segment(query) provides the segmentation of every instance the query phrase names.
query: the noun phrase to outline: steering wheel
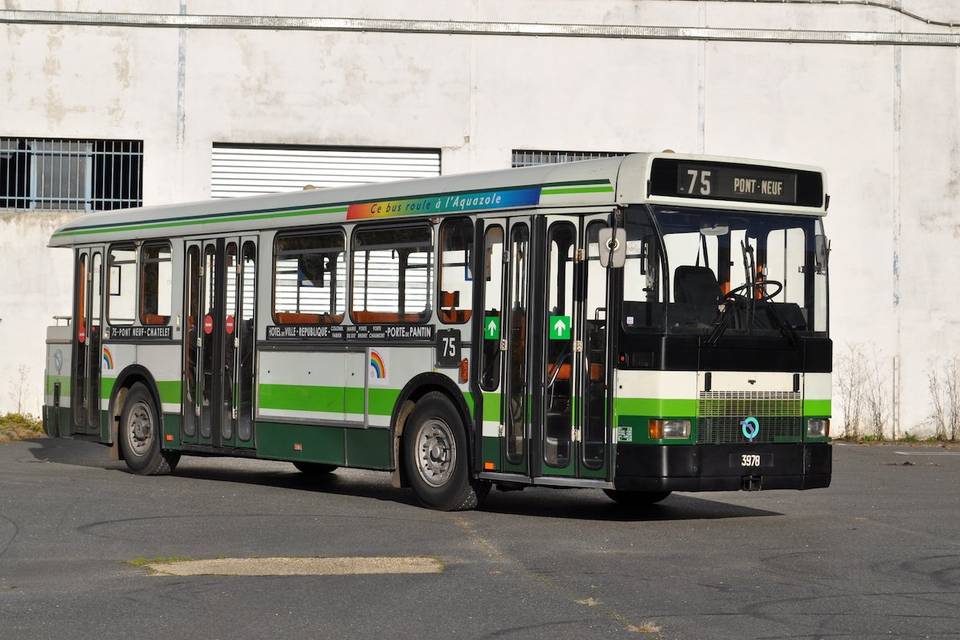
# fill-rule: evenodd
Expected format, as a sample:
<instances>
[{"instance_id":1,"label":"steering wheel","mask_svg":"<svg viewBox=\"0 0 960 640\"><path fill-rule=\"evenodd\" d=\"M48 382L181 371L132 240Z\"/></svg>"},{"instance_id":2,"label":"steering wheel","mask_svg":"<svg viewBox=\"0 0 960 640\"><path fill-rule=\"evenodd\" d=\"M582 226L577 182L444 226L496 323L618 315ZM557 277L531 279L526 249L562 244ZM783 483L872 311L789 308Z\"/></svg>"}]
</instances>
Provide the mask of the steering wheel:
<instances>
[{"instance_id":1,"label":"steering wheel","mask_svg":"<svg viewBox=\"0 0 960 640\"><path fill-rule=\"evenodd\" d=\"M765 279L754 283L745 283L729 291L724 297L725 300L731 300L735 302L747 301L754 295L754 291L760 291L763 295L757 300L764 302L768 301L775 297L783 290L783 284L778 281L769 279ZM772 285L776 287L773 292L768 292L767 287ZM743 295L747 290L751 290L749 295Z\"/></svg>"}]
</instances>

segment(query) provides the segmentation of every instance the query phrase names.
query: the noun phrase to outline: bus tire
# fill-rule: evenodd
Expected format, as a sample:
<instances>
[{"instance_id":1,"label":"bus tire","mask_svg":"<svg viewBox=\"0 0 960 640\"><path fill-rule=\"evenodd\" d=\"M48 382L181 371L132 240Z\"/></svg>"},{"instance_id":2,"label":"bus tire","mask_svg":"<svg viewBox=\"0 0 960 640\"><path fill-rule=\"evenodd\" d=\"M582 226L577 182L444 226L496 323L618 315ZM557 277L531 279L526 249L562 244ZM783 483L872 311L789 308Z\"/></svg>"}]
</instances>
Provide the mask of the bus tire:
<instances>
[{"instance_id":1,"label":"bus tire","mask_svg":"<svg viewBox=\"0 0 960 640\"><path fill-rule=\"evenodd\" d=\"M471 480L469 472L469 455L465 431L459 414L447 396L439 392L429 392L417 402L404 427L403 440L407 478L418 500L424 505L438 510L451 511L470 510L478 507L489 490L489 484Z\"/></svg>"},{"instance_id":2,"label":"bus tire","mask_svg":"<svg viewBox=\"0 0 960 640\"><path fill-rule=\"evenodd\" d=\"M159 475L168 474L175 468L180 456L177 452L162 452L160 446L162 431L159 414L149 390L141 383L135 383L127 393L122 412L119 428L119 442L126 464L132 472L142 475Z\"/></svg>"},{"instance_id":3,"label":"bus tire","mask_svg":"<svg viewBox=\"0 0 960 640\"><path fill-rule=\"evenodd\" d=\"M293 464L298 471L311 478L318 478L328 475L337 469L339 466L328 464L300 461L294 461Z\"/></svg>"},{"instance_id":4,"label":"bus tire","mask_svg":"<svg viewBox=\"0 0 960 640\"><path fill-rule=\"evenodd\" d=\"M652 505L660 502L670 495L672 491L632 491L604 489L604 493L619 505L626 507L634 508Z\"/></svg>"}]
</instances>

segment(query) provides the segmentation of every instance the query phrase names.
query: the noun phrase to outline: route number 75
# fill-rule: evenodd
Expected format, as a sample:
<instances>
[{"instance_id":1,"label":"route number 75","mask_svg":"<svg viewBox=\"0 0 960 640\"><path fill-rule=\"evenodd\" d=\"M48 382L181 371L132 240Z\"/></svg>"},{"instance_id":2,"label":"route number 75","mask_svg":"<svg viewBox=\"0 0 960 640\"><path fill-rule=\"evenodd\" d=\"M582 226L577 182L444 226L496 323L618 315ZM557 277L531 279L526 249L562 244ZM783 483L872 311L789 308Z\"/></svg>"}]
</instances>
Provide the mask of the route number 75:
<instances>
[{"instance_id":1,"label":"route number 75","mask_svg":"<svg viewBox=\"0 0 960 640\"><path fill-rule=\"evenodd\" d=\"M687 169L687 176L689 179L689 184L687 190L687 194L697 194L707 196L711 194L712 171L708 170Z\"/></svg>"}]
</instances>

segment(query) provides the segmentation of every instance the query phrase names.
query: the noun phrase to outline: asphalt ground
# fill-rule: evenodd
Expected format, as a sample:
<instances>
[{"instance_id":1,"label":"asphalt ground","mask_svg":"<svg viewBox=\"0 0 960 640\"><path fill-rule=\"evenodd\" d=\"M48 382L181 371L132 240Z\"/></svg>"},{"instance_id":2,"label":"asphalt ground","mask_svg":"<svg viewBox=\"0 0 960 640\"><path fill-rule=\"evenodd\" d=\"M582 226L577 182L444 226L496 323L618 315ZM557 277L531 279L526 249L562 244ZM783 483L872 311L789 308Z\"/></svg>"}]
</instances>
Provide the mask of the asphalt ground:
<instances>
[{"instance_id":1,"label":"asphalt ground","mask_svg":"<svg viewBox=\"0 0 960 640\"><path fill-rule=\"evenodd\" d=\"M324 482L309 482L287 463L186 457L173 477L142 477L130 474L98 444L47 439L0 445L0 638L425 638L943 638L960 636L960 452L931 447L836 445L832 488L803 492L674 494L660 505L633 512L616 506L599 491L538 489L492 494L481 512L443 513L417 507L409 490L391 489L387 474L340 469ZM423 575L233 576L156 576L129 561L176 557L194 559L270 556L427 556L443 562L443 572Z\"/></svg>"}]
</instances>

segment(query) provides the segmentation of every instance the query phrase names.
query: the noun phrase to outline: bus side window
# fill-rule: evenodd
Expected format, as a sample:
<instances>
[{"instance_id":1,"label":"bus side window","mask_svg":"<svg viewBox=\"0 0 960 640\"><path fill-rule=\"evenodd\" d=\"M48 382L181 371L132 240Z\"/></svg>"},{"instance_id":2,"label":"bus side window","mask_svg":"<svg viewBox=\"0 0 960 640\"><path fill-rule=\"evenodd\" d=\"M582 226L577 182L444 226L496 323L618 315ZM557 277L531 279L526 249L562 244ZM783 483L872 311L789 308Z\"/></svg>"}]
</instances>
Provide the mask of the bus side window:
<instances>
[{"instance_id":1,"label":"bus side window","mask_svg":"<svg viewBox=\"0 0 960 640\"><path fill-rule=\"evenodd\" d=\"M427 323L431 315L433 252L432 228L419 225L399 228L363 228L355 230L352 237L352 294L351 315L355 324L402 323Z\"/></svg>"},{"instance_id":2,"label":"bus side window","mask_svg":"<svg viewBox=\"0 0 960 640\"><path fill-rule=\"evenodd\" d=\"M473 275L471 269L473 250L473 225L468 218L445 220L440 227L440 259L438 314L441 322L448 324L461 324L469 321L472 315L471 303Z\"/></svg>"},{"instance_id":3,"label":"bus side window","mask_svg":"<svg viewBox=\"0 0 960 640\"><path fill-rule=\"evenodd\" d=\"M132 245L124 245L110 247L108 262L108 284L109 288L108 303L108 320L111 325L133 325L136 317L136 282L137 278L136 261L136 248Z\"/></svg>"},{"instance_id":4,"label":"bus side window","mask_svg":"<svg viewBox=\"0 0 960 640\"><path fill-rule=\"evenodd\" d=\"M503 246L504 236L503 229L497 225L487 228L484 237L484 270L483 285L484 289L483 336L480 385L486 391L496 390L500 383L500 357L502 289L503 259Z\"/></svg>"},{"instance_id":5,"label":"bus side window","mask_svg":"<svg viewBox=\"0 0 960 640\"><path fill-rule=\"evenodd\" d=\"M346 299L346 268L343 233L339 231L279 236L275 241L274 263L273 317L276 324L338 324L343 321Z\"/></svg>"},{"instance_id":6,"label":"bus side window","mask_svg":"<svg viewBox=\"0 0 960 640\"><path fill-rule=\"evenodd\" d=\"M141 291L140 304L140 320L143 325L165 325L169 323L172 299L172 269L170 245L166 242L145 244L141 249L140 272Z\"/></svg>"}]
</instances>

